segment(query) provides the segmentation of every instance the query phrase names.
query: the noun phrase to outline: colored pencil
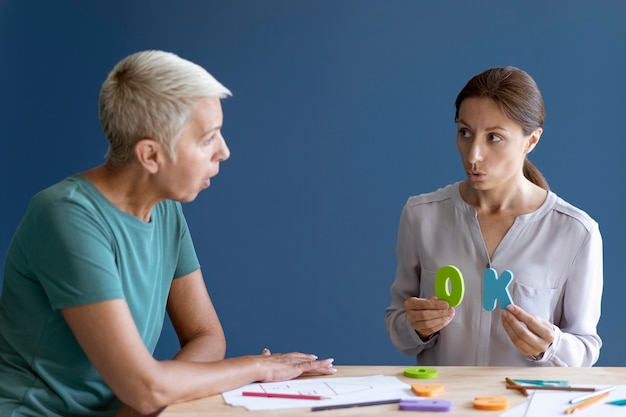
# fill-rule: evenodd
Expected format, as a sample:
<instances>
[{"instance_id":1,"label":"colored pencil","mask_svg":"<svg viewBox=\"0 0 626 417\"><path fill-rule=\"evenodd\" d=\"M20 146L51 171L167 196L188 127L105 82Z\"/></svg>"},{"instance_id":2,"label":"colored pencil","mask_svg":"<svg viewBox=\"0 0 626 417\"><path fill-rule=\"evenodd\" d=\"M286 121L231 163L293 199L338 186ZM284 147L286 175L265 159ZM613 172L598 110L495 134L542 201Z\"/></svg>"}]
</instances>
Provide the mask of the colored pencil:
<instances>
[{"instance_id":1,"label":"colored pencil","mask_svg":"<svg viewBox=\"0 0 626 417\"><path fill-rule=\"evenodd\" d=\"M573 391L592 392L597 391L596 388L590 387L571 387L549 386L535 386L517 385L513 385L507 384L505 388L510 389L520 390L521 387L527 390L540 390L563 391Z\"/></svg>"},{"instance_id":2,"label":"colored pencil","mask_svg":"<svg viewBox=\"0 0 626 417\"><path fill-rule=\"evenodd\" d=\"M387 404L399 403L401 399L393 399L391 400L385 400L366 402L343 404L341 404L324 406L320 406L312 407L310 411L317 411L332 410L337 409L358 407L371 406Z\"/></svg>"},{"instance_id":3,"label":"colored pencil","mask_svg":"<svg viewBox=\"0 0 626 417\"><path fill-rule=\"evenodd\" d=\"M505 377L505 381L508 383L507 387L511 386L515 388L511 388L511 389L515 389L525 396L528 396L528 393L526 389L520 384L507 377Z\"/></svg>"},{"instance_id":4,"label":"colored pencil","mask_svg":"<svg viewBox=\"0 0 626 417\"><path fill-rule=\"evenodd\" d=\"M585 401L576 405L565 410L565 414L572 414L581 411L586 408L607 397L610 395L610 392L603 392L605 393L592 397Z\"/></svg>"},{"instance_id":5,"label":"colored pencil","mask_svg":"<svg viewBox=\"0 0 626 417\"><path fill-rule=\"evenodd\" d=\"M278 398L296 399L315 400L319 400L325 399L329 398L318 395L291 394L281 393L255 392L243 391L242 394L244 396L252 396L259 397Z\"/></svg>"},{"instance_id":6,"label":"colored pencil","mask_svg":"<svg viewBox=\"0 0 626 417\"><path fill-rule=\"evenodd\" d=\"M601 389L597 389L596 392L589 394L584 395L574 398L569 401L571 404L575 404L584 401L588 399L604 393L612 391L616 389L616 386L612 385Z\"/></svg>"}]
</instances>

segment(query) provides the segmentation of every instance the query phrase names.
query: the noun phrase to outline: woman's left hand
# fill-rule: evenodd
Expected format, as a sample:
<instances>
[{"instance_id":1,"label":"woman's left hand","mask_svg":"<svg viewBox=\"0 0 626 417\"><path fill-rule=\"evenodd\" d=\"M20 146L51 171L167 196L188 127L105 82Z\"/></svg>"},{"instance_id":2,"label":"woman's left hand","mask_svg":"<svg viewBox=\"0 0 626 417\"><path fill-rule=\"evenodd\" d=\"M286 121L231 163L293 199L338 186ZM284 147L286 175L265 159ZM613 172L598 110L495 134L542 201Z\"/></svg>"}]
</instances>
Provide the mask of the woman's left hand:
<instances>
[{"instance_id":1,"label":"woman's left hand","mask_svg":"<svg viewBox=\"0 0 626 417\"><path fill-rule=\"evenodd\" d=\"M510 304L502 313L501 317L504 329L515 346L523 355L539 356L545 352L553 342L555 338L555 331L553 325L545 319L530 314L514 304Z\"/></svg>"}]
</instances>

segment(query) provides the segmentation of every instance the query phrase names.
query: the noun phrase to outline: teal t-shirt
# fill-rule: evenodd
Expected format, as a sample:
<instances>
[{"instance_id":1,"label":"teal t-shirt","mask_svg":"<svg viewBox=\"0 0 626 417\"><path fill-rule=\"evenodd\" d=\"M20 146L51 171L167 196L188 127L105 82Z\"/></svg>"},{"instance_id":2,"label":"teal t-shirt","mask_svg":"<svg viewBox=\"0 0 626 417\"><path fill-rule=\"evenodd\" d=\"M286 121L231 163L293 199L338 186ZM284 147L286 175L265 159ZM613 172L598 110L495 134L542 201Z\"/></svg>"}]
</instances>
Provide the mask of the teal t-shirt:
<instances>
[{"instance_id":1,"label":"teal t-shirt","mask_svg":"<svg viewBox=\"0 0 626 417\"><path fill-rule=\"evenodd\" d=\"M63 318L59 309L114 299L125 299L147 349L153 352L162 329L167 299L172 279L186 275L198 269L199 264L180 203L171 201L162 201L153 208L150 222L146 223L116 208L85 178L77 174L66 179L34 196L10 244L5 263L3 287L0 299L0 416L114 416L120 403L84 354Z\"/></svg>"}]
</instances>

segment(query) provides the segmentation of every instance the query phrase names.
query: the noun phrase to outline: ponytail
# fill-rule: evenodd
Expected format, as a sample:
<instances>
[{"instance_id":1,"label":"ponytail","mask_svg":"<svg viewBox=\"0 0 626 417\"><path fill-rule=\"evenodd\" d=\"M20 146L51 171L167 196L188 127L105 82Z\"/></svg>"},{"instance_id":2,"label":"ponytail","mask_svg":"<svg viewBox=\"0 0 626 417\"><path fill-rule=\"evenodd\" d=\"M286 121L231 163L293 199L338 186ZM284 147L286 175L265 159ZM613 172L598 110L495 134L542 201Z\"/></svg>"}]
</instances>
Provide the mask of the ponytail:
<instances>
[{"instance_id":1,"label":"ponytail","mask_svg":"<svg viewBox=\"0 0 626 417\"><path fill-rule=\"evenodd\" d=\"M549 192L550 188L547 181L541 172L526 158L523 165L523 173L526 178L533 183L538 186Z\"/></svg>"}]
</instances>

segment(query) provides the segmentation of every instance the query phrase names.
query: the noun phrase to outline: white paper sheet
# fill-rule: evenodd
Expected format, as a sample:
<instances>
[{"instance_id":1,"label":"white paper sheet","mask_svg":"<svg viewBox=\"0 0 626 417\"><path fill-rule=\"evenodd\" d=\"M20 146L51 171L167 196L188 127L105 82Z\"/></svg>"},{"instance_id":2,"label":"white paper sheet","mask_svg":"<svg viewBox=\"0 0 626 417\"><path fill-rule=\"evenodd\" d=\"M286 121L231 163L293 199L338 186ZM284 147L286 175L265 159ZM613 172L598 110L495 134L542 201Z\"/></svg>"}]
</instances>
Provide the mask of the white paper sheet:
<instances>
[{"instance_id":1,"label":"white paper sheet","mask_svg":"<svg viewBox=\"0 0 626 417\"><path fill-rule=\"evenodd\" d=\"M323 377L293 380L274 383L254 383L222 394L225 402L233 406L242 406L250 410L265 410L324 406L406 398L415 398L409 385L392 376L377 375L364 377ZM282 393L283 394L295 394L318 395L330 398L319 400L288 399L247 396L242 395L243 391Z\"/></svg>"},{"instance_id":2,"label":"white paper sheet","mask_svg":"<svg viewBox=\"0 0 626 417\"><path fill-rule=\"evenodd\" d=\"M585 392L563 391L532 391L528 390L532 393L527 402L509 410L498 417L553 417L558 416L563 417L565 410L574 405L568 402L573 398L586 394ZM592 405L588 408L576 413L574 415L611 417L616 416L626 417L626 406L619 406L606 403L617 400L626 399L626 385L617 385L615 390L611 391L609 396L600 402ZM584 385L599 388L603 388L608 385Z\"/></svg>"}]
</instances>

